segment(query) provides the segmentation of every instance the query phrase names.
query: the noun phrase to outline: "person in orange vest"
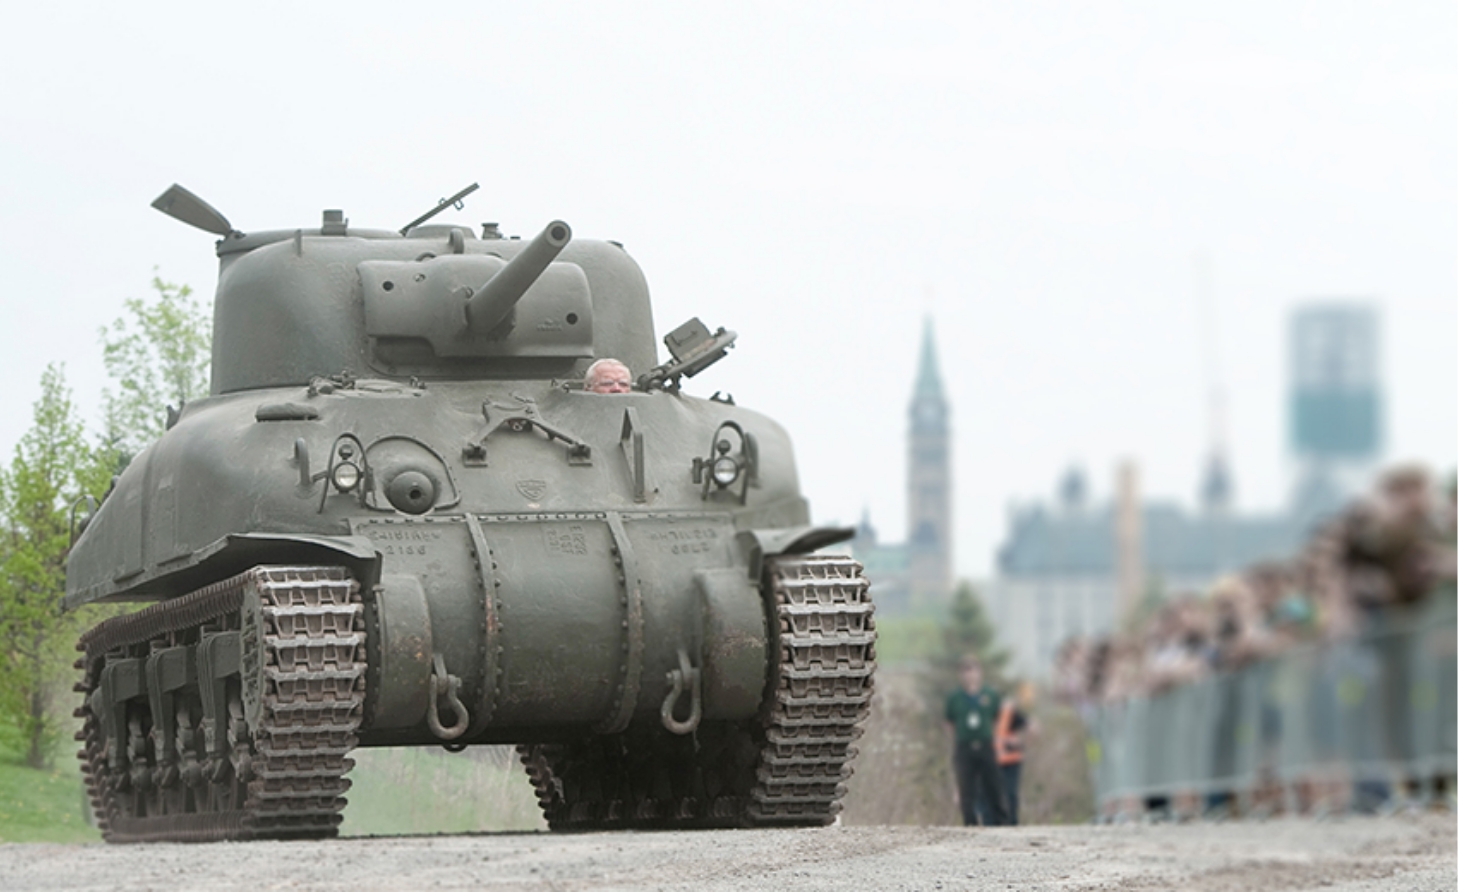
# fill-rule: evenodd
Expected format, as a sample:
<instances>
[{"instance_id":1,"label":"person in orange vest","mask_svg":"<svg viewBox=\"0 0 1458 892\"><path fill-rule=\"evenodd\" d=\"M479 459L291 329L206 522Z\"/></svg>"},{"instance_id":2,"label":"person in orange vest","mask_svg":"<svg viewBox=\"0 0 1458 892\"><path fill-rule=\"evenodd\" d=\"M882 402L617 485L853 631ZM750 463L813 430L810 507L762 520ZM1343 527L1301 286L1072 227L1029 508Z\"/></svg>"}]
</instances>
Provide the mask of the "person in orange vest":
<instances>
[{"instance_id":1,"label":"person in orange vest","mask_svg":"<svg viewBox=\"0 0 1458 892\"><path fill-rule=\"evenodd\" d=\"M994 734L994 749L1001 778L1009 825L1017 825L1019 821L1019 784L1027 737L1034 729L1028 714L1034 701L1035 689L1031 682L1025 681L1018 685L1015 695L1004 699L1001 705Z\"/></svg>"}]
</instances>

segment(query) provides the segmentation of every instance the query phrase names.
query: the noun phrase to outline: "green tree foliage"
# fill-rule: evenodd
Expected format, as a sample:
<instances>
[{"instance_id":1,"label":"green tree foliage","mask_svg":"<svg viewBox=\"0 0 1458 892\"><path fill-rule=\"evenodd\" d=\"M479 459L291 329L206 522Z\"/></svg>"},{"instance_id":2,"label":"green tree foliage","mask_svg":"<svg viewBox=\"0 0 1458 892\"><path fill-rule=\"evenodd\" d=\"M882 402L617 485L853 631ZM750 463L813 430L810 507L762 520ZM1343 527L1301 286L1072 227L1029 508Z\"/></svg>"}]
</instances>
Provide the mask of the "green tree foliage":
<instances>
[{"instance_id":1,"label":"green tree foliage","mask_svg":"<svg viewBox=\"0 0 1458 892\"><path fill-rule=\"evenodd\" d=\"M131 297L125 302L126 314L101 330L104 364L117 389L104 391L105 437L119 452L123 463L159 437L165 429L167 405L177 408L208 393L211 350L211 313L194 298L190 286L169 283L154 275L151 301Z\"/></svg>"},{"instance_id":2,"label":"green tree foliage","mask_svg":"<svg viewBox=\"0 0 1458 892\"><path fill-rule=\"evenodd\" d=\"M955 683L958 662L965 656L976 656L981 660L986 679L995 686L1001 686L1011 654L997 643L995 628L985 606L969 581L963 580L958 585L950 602L947 621L943 629L943 647L938 662L939 674Z\"/></svg>"},{"instance_id":3,"label":"green tree foliage","mask_svg":"<svg viewBox=\"0 0 1458 892\"><path fill-rule=\"evenodd\" d=\"M34 405L32 425L17 445L9 465L0 470L0 646L0 722L16 738L29 766L44 767L52 750L56 729L50 708L58 679L63 677L74 632L70 618L62 615L59 602L64 592L65 559L69 550L69 508L82 495L102 492L115 459L89 445L82 422L78 419L61 367L52 364L41 377L41 396Z\"/></svg>"},{"instance_id":4,"label":"green tree foliage","mask_svg":"<svg viewBox=\"0 0 1458 892\"><path fill-rule=\"evenodd\" d=\"M105 430L102 446L94 446L77 414L61 368L52 364L44 373L32 425L19 442L8 465L0 468L0 749L19 755L32 767L45 766L62 723L51 709L57 692L69 687L72 644L80 628L97 620L95 608L85 620L60 612L69 547L71 506L82 496L103 494L111 475L165 430L167 404L178 406L207 393L210 356L210 315L192 296L191 288L153 278L151 300L127 299L123 316L102 329L103 361L116 386L104 392Z\"/></svg>"},{"instance_id":5,"label":"green tree foliage","mask_svg":"<svg viewBox=\"0 0 1458 892\"><path fill-rule=\"evenodd\" d=\"M938 651L928 662L921 676L921 687L926 706L939 729L942 722L942 709L948 695L960 685L959 664L965 656L976 656L982 661L985 683L1001 690L1007 690L1006 669L1010 654L997 643L995 628L982 602L970 582L963 580L958 585L949 604Z\"/></svg>"}]
</instances>

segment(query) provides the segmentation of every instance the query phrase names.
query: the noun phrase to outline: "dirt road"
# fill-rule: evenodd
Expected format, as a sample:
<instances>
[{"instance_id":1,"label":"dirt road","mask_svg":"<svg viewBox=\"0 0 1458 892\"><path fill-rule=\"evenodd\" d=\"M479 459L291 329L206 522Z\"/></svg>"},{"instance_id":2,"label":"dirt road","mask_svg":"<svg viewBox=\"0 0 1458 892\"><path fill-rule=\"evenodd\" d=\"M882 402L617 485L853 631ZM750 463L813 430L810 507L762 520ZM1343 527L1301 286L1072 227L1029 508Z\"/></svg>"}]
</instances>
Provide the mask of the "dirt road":
<instances>
[{"instance_id":1,"label":"dirt road","mask_svg":"<svg viewBox=\"0 0 1458 892\"><path fill-rule=\"evenodd\" d=\"M895 827L857 827L820 830L558 835L538 834L343 839L329 842L129 846L0 845L0 885L7 890L209 889L257 892L282 889L333 890L464 889L511 890L659 889L750 890L1138 890L1180 889L1195 892L1260 889L1391 890L1453 890L1458 884L1458 825L1450 814L1423 817L1165 826L1011 828L996 830Z\"/></svg>"}]
</instances>

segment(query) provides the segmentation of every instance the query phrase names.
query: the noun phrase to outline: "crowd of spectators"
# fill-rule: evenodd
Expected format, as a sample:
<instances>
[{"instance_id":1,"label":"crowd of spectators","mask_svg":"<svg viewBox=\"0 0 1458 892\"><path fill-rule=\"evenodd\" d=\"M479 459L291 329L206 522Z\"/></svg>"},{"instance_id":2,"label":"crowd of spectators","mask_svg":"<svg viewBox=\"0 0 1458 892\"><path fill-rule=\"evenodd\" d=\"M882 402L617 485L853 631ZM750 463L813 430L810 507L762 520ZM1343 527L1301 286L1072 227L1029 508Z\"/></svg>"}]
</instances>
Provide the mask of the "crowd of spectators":
<instances>
[{"instance_id":1,"label":"crowd of spectators","mask_svg":"<svg viewBox=\"0 0 1458 892\"><path fill-rule=\"evenodd\" d=\"M1154 696L1220 672L1234 672L1304 645L1332 645L1357 640L1393 616L1421 609L1421 602L1455 578L1455 508L1458 486L1451 478L1439 497L1426 470L1406 465L1384 473L1371 495L1361 498L1318 528L1300 554L1286 561L1262 563L1220 580L1208 593L1175 595L1144 615L1126 619L1126 626L1114 635L1066 640L1056 655L1052 681L1054 695L1091 719L1100 708L1132 698Z\"/></svg>"}]
</instances>

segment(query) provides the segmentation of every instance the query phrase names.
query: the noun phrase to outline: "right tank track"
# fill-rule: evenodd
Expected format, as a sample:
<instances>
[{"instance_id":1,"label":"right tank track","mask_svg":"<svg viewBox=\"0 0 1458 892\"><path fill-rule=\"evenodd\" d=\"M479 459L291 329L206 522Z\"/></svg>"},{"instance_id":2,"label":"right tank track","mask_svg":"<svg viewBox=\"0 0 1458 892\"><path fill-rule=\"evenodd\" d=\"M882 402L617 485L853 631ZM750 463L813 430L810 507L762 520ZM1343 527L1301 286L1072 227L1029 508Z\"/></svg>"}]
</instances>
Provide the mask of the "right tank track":
<instances>
[{"instance_id":1,"label":"right tank track","mask_svg":"<svg viewBox=\"0 0 1458 892\"><path fill-rule=\"evenodd\" d=\"M87 699L79 710L82 771L99 829L110 842L187 841L334 836L340 822L357 733L363 713L365 690L365 627L359 586L342 567L259 567L195 592L101 623L80 638L82 681L76 687Z\"/></svg>"},{"instance_id":2,"label":"right tank track","mask_svg":"<svg viewBox=\"0 0 1458 892\"><path fill-rule=\"evenodd\" d=\"M551 830L827 825L836 819L873 691L875 628L868 583L854 559L830 555L787 555L768 558L765 573L766 595L771 618L769 647L771 662L764 706L758 719L741 723L704 723L692 736L676 737L659 729L517 747Z\"/></svg>"}]
</instances>

